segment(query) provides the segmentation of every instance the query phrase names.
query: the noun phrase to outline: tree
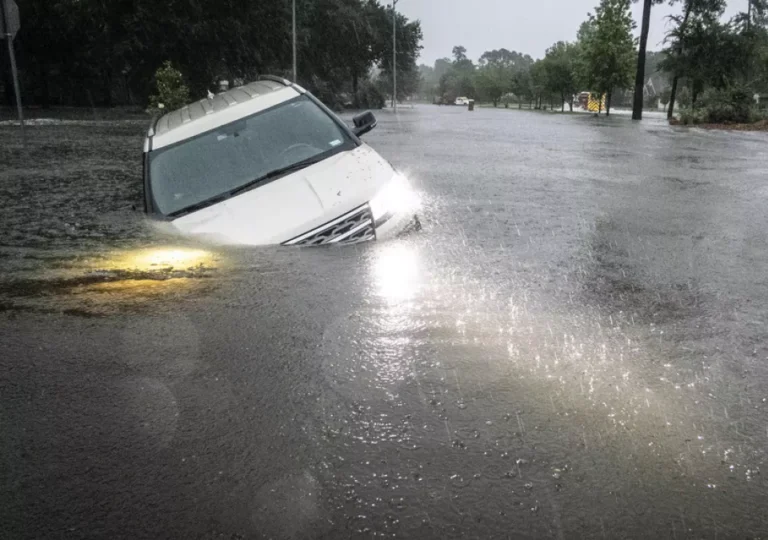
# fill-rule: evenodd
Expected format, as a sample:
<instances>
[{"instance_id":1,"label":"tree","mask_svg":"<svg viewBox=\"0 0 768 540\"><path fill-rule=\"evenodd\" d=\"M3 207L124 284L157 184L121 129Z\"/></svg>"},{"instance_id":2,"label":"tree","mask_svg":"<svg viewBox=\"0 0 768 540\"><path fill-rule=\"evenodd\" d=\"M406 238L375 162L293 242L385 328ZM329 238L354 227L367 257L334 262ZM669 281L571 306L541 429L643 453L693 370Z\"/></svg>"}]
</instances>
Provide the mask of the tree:
<instances>
[{"instance_id":1,"label":"tree","mask_svg":"<svg viewBox=\"0 0 768 540\"><path fill-rule=\"evenodd\" d=\"M442 102L453 103L458 96L466 96L474 99L476 92L476 68L474 64L466 55L466 50L462 45L453 47L453 55L454 59L447 71L441 75L438 87Z\"/></svg>"},{"instance_id":2,"label":"tree","mask_svg":"<svg viewBox=\"0 0 768 540\"><path fill-rule=\"evenodd\" d=\"M542 107L543 95L547 88L547 75L544 62L541 60L537 60L531 67L529 71L530 89L530 94L535 102L534 108L539 109Z\"/></svg>"},{"instance_id":3,"label":"tree","mask_svg":"<svg viewBox=\"0 0 768 540\"><path fill-rule=\"evenodd\" d=\"M452 69L451 59L445 58L435 60L434 67L423 65L419 66L419 70L421 78L420 85L420 93L421 97L431 99L440 94L440 81L443 76Z\"/></svg>"},{"instance_id":4,"label":"tree","mask_svg":"<svg viewBox=\"0 0 768 540\"><path fill-rule=\"evenodd\" d=\"M189 94L189 90L184 83L182 74L168 61L160 68L156 71L155 80L157 89L157 93L150 97L150 107L159 111L166 110L173 110L178 109L189 103L190 98Z\"/></svg>"},{"instance_id":5,"label":"tree","mask_svg":"<svg viewBox=\"0 0 768 540\"><path fill-rule=\"evenodd\" d=\"M734 17L733 22L741 28L745 32L751 31L754 26L761 27L765 27L768 16L768 0L747 0L747 12L741 12Z\"/></svg>"},{"instance_id":6,"label":"tree","mask_svg":"<svg viewBox=\"0 0 768 540\"><path fill-rule=\"evenodd\" d=\"M601 95L606 94L606 114L610 114L611 97L615 89L626 88L630 85L634 68L634 40L632 33L634 26L629 7L629 0L601 0L600 5L596 8L594 16L590 14L587 26L580 29L581 53L580 69L584 79L590 87Z\"/></svg>"},{"instance_id":7,"label":"tree","mask_svg":"<svg viewBox=\"0 0 768 540\"><path fill-rule=\"evenodd\" d=\"M577 44L563 42L558 42L548 49L543 60L543 67L545 75L547 89L560 97L561 101L561 110L564 110L565 102L568 101L571 112L573 109L573 96L577 91L576 78L575 73L577 60L579 52Z\"/></svg>"},{"instance_id":8,"label":"tree","mask_svg":"<svg viewBox=\"0 0 768 540\"><path fill-rule=\"evenodd\" d=\"M696 68L696 64L707 64L707 59L702 57L702 53L707 46L704 42L707 38L705 28L718 20L725 7L724 0L683 0L683 15L670 15L669 20L675 24L664 40L670 45L664 50L665 56L659 67L673 75L669 103L667 111L668 118L673 118L677 95L679 82L682 76L690 75L694 81L700 70Z\"/></svg>"},{"instance_id":9,"label":"tree","mask_svg":"<svg viewBox=\"0 0 768 540\"><path fill-rule=\"evenodd\" d=\"M168 60L183 74L193 96L201 97L221 79L248 81L262 73L290 76L292 60L291 41L291 1L212 0L25 0L20 2L24 23L16 41L22 79L26 87L35 89L31 102L84 105L145 102L152 91L153 73ZM392 62L392 12L378 0L296 0L299 82L330 102L337 102L339 93L354 92L360 82L368 79L374 65L386 70ZM421 41L421 25L397 13L398 73L403 70L404 91L410 90Z\"/></svg>"},{"instance_id":10,"label":"tree","mask_svg":"<svg viewBox=\"0 0 768 540\"><path fill-rule=\"evenodd\" d=\"M768 0L747 0L747 11L738 13L731 21L734 30L738 35L744 55L741 60L745 68L744 77L748 83L762 90L766 88L766 71L768 52Z\"/></svg>"},{"instance_id":11,"label":"tree","mask_svg":"<svg viewBox=\"0 0 768 540\"><path fill-rule=\"evenodd\" d=\"M407 18L397 11L396 22L397 46L397 94L396 99L401 100L417 91L420 85L420 79L416 61L422 48L420 44L423 38L420 22L416 21L409 22ZM378 81L379 87L384 94L391 96L393 87L392 64L392 10L390 6L387 11L386 23L388 30L381 29L381 35L388 35L381 48L381 59L379 63L381 70Z\"/></svg>"},{"instance_id":12,"label":"tree","mask_svg":"<svg viewBox=\"0 0 768 540\"><path fill-rule=\"evenodd\" d=\"M512 80L515 74L521 71L526 70L533 64L533 60L529 55L503 49L487 51L480 57L476 80L477 89L483 97L490 100L496 106L502 95L512 90ZM461 65L465 64L467 60L462 60Z\"/></svg>"},{"instance_id":13,"label":"tree","mask_svg":"<svg viewBox=\"0 0 768 540\"><path fill-rule=\"evenodd\" d=\"M510 76L503 68L497 66L487 65L478 69L476 80L476 88L482 97L492 102L494 107L496 107L503 94L508 90L511 85Z\"/></svg>"},{"instance_id":14,"label":"tree","mask_svg":"<svg viewBox=\"0 0 768 540\"><path fill-rule=\"evenodd\" d=\"M513 74L511 82L511 90L516 96L518 100L518 105L521 109L524 100L530 103L534 100L533 87L533 83L531 77L531 68L522 70L518 71Z\"/></svg>"},{"instance_id":15,"label":"tree","mask_svg":"<svg viewBox=\"0 0 768 540\"><path fill-rule=\"evenodd\" d=\"M460 45L453 47L452 52L455 62L459 62L467 60L466 52L466 48Z\"/></svg>"},{"instance_id":16,"label":"tree","mask_svg":"<svg viewBox=\"0 0 768 540\"><path fill-rule=\"evenodd\" d=\"M479 62L480 66L492 65L512 71L516 71L529 68L533 64L533 60L529 55L512 51L503 48L497 50L487 51L480 57Z\"/></svg>"},{"instance_id":17,"label":"tree","mask_svg":"<svg viewBox=\"0 0 768 540\"><path fill-rule=\"evenodd\" d=\"M438 90L440 98L443 103L453 103L459 94L457 74L451 70L451 71L444 73L440 78L438 86Z\"/></svg>"}]
</instances>

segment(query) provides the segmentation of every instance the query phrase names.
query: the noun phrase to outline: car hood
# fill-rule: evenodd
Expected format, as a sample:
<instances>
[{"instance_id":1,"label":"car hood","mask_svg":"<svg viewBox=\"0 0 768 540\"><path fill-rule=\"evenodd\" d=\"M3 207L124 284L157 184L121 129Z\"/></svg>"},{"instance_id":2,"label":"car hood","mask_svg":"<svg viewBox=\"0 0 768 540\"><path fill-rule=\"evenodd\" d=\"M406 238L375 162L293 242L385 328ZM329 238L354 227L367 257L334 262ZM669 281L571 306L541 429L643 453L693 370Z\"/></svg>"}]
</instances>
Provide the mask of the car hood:
<instances>
[{"instance_id":1,"label":"car hood","mask_svg":"<svg viewBox=\"0 0 768 540\"><path fill-rule=\"evenodd\" d=\"M182 233L221 243L258 245L279 244L298 236L368 202L394 176L394 170L386 161L367 145L362 145L354 150L342 152L309 167L267 183L230 199L172 221L175 228Z\"/></svg>"}]
</instances>

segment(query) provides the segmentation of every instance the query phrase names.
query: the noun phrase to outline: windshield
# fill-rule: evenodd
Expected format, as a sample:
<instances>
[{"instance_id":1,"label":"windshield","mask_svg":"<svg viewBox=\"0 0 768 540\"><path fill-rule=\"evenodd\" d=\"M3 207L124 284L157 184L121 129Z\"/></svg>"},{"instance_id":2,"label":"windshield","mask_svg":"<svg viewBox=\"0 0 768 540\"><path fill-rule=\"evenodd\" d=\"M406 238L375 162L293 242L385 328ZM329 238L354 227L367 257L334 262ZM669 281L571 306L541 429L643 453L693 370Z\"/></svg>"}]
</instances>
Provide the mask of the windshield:
<instances>
[{"instance_id":1,"label":"windshield","mask_svg":"<svg viewBox=\"0 0 768 540\"><path fill-rule=\"evenodd\" d=\"M173 215L230 192L281 169L321 158L354 147L354 143L345 131L324 111L305 95L249 117L241 119L179 144L153 152L150 157L150 178L156 210L165 215Z\"/></svg>"}]
</instances>

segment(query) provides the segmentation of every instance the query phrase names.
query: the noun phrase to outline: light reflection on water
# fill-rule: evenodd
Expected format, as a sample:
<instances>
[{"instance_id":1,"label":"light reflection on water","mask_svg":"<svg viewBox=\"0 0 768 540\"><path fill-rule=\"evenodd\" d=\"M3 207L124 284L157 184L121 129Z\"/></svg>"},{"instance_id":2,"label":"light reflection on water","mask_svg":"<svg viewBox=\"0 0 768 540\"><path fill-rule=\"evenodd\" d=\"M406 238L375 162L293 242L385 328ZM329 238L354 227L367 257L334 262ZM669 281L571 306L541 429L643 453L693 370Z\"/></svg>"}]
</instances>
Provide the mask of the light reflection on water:
<instances>
[{"instance_id":1,"label":"light reflection on water","mask_svg":"<svg viewBox=\"0 0 768 540\"><path fill-rule=\"evenodd\" d=\"M182 270L204 266L211 268L216 266L216 258L214 254L206 250L171 246L173 247L163 247L147 248L129 251L116 252L107 256L105 261L108 267L123 270L150 271L168 269L178 269Z\"/></svg>"},{"instance_id":2,"label":"light reflection on water","mask_svg":"<svg viewBox=\"0 0 768 540\"><path fill-rule=\"evenodd\" d=\"M44 254L27 253L21 261L30 260L34 263L25 268L17 267L14 272L6 274L7 282L0 281L0 302L5 299L4 308L8 310L39 310L45 312L63 312L88 316L108 315L127 310L133 312L137 310L174 308L173 299L186 298L212 284L211 279L224 265L222 254L195 246L158 245L131 249L79 252L70 251L56 260L57 264L41 264Z\"/></svg>"},{"instance_id":3,"label":"light reflection on water","mask_svg":"<svg viewBox=\"0 0 768 540\"><path fill-rule=\"evenodd\" d=\"M403 242L390 242L377 247L371 264L372 280L375 285L377 295L383 298L388 304L395 306L414 299L424 277L418 249L414 245Z\"/></svg>"},{"instance_id":4,"label":"light reflection on water","mask_svg":"<svg viewBox=\"0 0 768 540\"><path fill-rule=\"evenodd\" d=\"M676 375L687 383L672 387L664 376L670 366L657 368L662 353L643 337L648 329L637 327L632 315L620 311L605 313L584 304L550 305L530 285L510 279L489 280L482 274L465 273L464 262L441 258L425 242L403 242L375 245L370 261L370 294L365 307L355 312L356 325L341 321L331 327L338 345L324 348L329 376L338 391L367 406L346 427L352 440L365 445L393 442L403 449L433 448L459 449L486 461L475 470L456 464L467 485L482 483L481 477L523 477L519 462L510 474L509 456L536 456L535 446L554 444L545 434L551 431L571 441L567 464L556 463L546 475L557 481L557 491L568 480L561 471L576 468L583 476L586 464L597 459L623 474L640 470L647 480L661 486L679 481L712 490L727 478L752 479L763 456L750 445L734 449L733 441L719 441L707 424L691 420L693 411L701 408L695 382L683 372ZM377 422L373 412L382 410L399 415L409 412L406 422ZM358 477L360 491L368 484Z\"/></svg>"}]
</instances>

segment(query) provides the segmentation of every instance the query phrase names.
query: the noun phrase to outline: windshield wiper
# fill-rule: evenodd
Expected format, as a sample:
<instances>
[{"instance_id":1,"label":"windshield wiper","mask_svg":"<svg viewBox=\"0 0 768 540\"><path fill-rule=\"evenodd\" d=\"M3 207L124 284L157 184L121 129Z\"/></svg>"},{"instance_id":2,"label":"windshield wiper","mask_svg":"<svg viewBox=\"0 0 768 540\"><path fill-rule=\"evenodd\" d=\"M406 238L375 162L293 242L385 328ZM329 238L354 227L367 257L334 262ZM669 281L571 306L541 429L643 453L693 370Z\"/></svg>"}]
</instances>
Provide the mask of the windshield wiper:
<instances>
[{"instance_id":1,"label":"windshield wiper","mask_svg":"<svg viewBox=\"0 0 768 540\"><path fill-rule=\"evenodd\" d=\"M305 168L324 160L327 156L317 156L282 168L276 169L241 186L225 193L205 200L167 215L168 217L177 218L189 214L233 197L247 191L268 180L275 179Z\"/></svg>"},{"instance_id":2,"label":"windshield wiper","mask_svg":"<svg viewBox=\"0 0 768 540\"><path fill-rule=\"evenodd\" d=\"M232 195L226 193L205 200L177 211L168 214L168 216L174 219L194 212L223 201L230 198Z\"/></svg>"},{"instance_id":3,"label":"windshield wiper","mask_svg":"<svg viewBox=\"0 0 768 540\"><path fill-rule=\"evenodd\" d=\"M266 181L278 178L305 168L324 160L328 156L317 156L296 163L288 166L276 169L245 184L229 192L228 191L228 196L235 196L251 189L257 185Z\"/></svg>"}]
</instances>

